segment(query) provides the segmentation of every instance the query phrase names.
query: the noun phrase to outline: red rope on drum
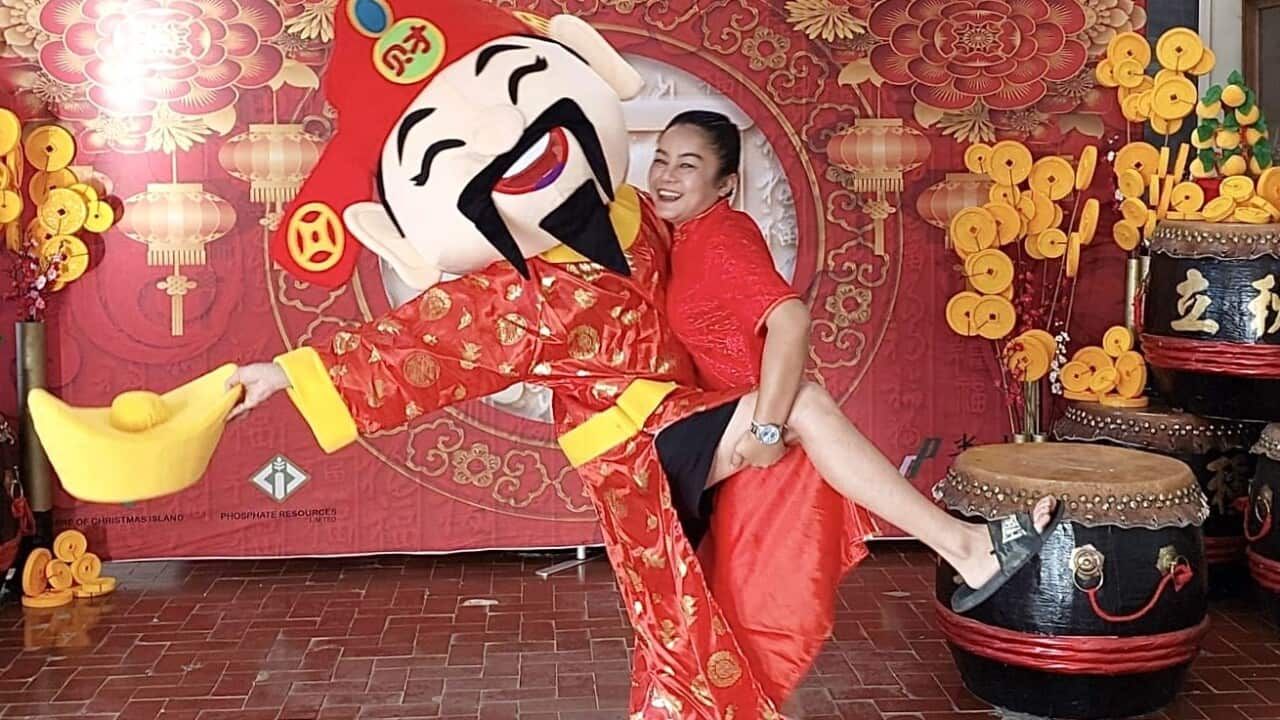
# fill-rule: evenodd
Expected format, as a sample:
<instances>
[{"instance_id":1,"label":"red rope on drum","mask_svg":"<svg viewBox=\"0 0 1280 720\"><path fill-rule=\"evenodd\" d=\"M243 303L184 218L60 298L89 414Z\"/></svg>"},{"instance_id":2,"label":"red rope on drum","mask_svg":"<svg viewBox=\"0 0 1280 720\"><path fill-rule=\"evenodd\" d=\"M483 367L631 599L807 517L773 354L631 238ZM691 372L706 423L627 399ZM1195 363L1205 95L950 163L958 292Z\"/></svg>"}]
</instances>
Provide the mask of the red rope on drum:
<instances>
[{"instance_id":1,"label":"red rope on drum","mask_svg":"<svg viewBox=\"0 0 1280 720\"><path fill-rule=\"evenodd\" d=\"M1243 517L1243 534L1246 540L1251 543L1257 541L1270 533L1272 526L1272 516L1270 502L1264 502L1265 508L1265 516L1261 518L1262 522L1261 526L1256 533L1250 532L1250 517L1253 513L1246 511ZM1250 506L1254 505L1251 501Z\"/></svg>"},{"instance_id":2,"label":"red rope on drum","mask_svg":"<svg viewBox=\"0 0 1280 720\"><path fill-rule=\"evenodd\" d=\"M1261 587L1274 592L1280 592L1280 561L1265 557L1250 549L1247 553L1251 574Z\"/></svg>"},{"instance_id":3,"label":"red rope on drum","mask_svg":"<svg viewBox=\"0 0 1280 720\"><path fill-rule=\"evenodd\" d=\"M1184 561L1179 561L1162 578L1151 598L1143 608L1126 615L1113 615L1101 608L1097 595L1101 585L1085 590L1093 610L1099 618L1112 623L1122 623L1135 621L1147 615L1156 605L1163 595L1165 589L1172 583L1175 592L1179 591L1194 577L1194 570Z\"/></svg>"},{"instance_id":4,"label":"red rope on drum","mask_svg":"<svg viewBox=\"0 0 1280 720\"><path fill-rule=\"evenodd\" d=\"M1247 552L1250 574L1259 585L1268 591L1280 593L1280 561L1265 557L1250 548Z\"/></svg>"},{"instance_id":5,"label":"red rope on drum","mask_svg":"<svg viewBox=\"0 0 1280 720\"><path fill-rule=\"evenodd\" d=\"M1116 676L1156 671L1189 662L1194 658L1209 624L1207 617L1195 626L1176 631L1131 637L1062 635L1052 636L1025 633L988 625L955 613L935 599L934 604L940 628L947 639L956 646L979 657L1016 666L1060 674Z\"/></svg>"},{"instance_id":6,"label":"red rope on drum","mask_svg":"<svg viewBox=\"0 0 1280 720\"><path fill-rule=\"evenodd\" d=\"M1245 538L1241 536L1206 536L1204 540L1205 544L1205 561L1211 565L1216 565L1235 562L1243 558L1246 542Z\"/></svg>"},{"instance_id":7,"label":"red rope on drum","mask_svg":"<svg viewBox=\"0 0 1280 720\"><path fill-rule=\"evenodd\" d=\"M1150 366L1237 376L1280 379L1280 345L1253 345L1204 341L1147 334L1141 334L1143 353Z\"/></svg>"}]
</instances>

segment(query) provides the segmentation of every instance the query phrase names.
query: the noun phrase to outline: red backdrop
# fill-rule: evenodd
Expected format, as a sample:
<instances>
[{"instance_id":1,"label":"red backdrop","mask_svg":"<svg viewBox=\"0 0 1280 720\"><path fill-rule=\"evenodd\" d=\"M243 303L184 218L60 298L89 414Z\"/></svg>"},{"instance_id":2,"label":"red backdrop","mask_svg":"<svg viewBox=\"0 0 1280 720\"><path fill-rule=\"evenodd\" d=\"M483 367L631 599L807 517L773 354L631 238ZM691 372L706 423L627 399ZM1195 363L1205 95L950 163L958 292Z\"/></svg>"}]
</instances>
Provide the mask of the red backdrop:
<instances>
[{"instance_id":1,"label":"red backdrop","mask_svg":"<svg viewBox=\"0 0 1280 720\"><path fill-rule=\"evenodd\" d=\"M799 242L794 283L813 291L813 373L895 463L936 438L936 456L918 464L913 481L927 489L963 443L999 441L1007 428L990 344L956 337L946 327L942 308L962 283L940 229L925 220L964 207L965 177L944 185L969 142L1015 137L1041 154L1070 153L1124 131L1114 96L1095 89L1091 71L1114 33L1142 27L1146 14L1130 0L731 0L640 3L618 0L498 1L505 6L585 15L623 51L663 61L702 78L748 113L774 147L794 196ZM80 172L102 173L127 206L88 275L57 297L50 321L50 378L54 389L74 404L104 404L126 387L167 389L224 362L257 361L388 309L379 269L367 256L356 281L334 292L298 285L266 261L265 236L338 121L323 100L334 0L0 0L6 104L28 119L56 117L78 135ZM326 458L283 400L228 429L206 480L181 495L125 508L86 505L58 493L57 526L82 528L97 551L111 558L297 555L567 546L595 541L594 518L577 476L566 469L546 425L474 402ZM908 144L862 151L874 165L909 160L900 191L868 192L826 154L829 140L871 117L904 118ZM1102 238L1084 254L1072 336L1095 343L1106 325L1119 321L1124 261L1104 235L1111 222L1104 214ZM307 479L250 482L278 454L288 459ZM160 81L130 84L119 68L142 68ZM1092 191L1105 200L1112 195L1106 164ZM0 383L0 402L11 409L14 389ZM5 342L3 362L12 369L12 342ZM885 217L879 242L873 217Z\"/></svg>"}]
</instances>

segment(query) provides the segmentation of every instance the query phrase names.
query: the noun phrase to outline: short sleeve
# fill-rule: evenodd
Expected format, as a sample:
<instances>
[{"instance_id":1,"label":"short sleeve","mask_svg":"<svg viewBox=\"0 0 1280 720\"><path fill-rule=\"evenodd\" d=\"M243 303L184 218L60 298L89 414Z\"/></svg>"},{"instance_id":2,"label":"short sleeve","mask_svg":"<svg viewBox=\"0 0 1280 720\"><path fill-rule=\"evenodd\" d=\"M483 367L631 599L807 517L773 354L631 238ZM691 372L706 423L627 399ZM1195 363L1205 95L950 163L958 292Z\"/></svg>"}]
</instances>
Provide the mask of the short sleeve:
<instances>
[{"instance_id":1,"label":"short sleeve","mask_svg":"<svg viewBox=\"0 0 1280 720\"><path fill-rule=\"evenodd\" d=\"M724 270L721 275L725 284L724 294L734 297L727 305L744 327L751 327L756 334L763 333L765 320L773 309L783 302L800 297L777 271L766 241L755 222L745 213L734 213L731 219L724 223L704 241L710 243L705 256Z\"/></svg>"}]
</instances>

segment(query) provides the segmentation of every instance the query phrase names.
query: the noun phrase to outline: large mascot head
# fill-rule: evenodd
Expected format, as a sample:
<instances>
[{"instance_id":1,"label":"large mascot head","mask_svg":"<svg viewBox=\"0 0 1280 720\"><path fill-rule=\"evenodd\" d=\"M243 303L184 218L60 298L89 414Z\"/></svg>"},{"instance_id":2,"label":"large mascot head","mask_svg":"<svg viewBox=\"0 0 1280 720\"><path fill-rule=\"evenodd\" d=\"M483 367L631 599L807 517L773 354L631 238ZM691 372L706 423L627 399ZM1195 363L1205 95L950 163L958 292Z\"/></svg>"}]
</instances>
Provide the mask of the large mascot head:
<instances>
[{"instance_id":1,"label":"large mascot head","mask_svg":"<svg viewBox=\"0 0 1280 720\"><path fill-rule=\"evenodd\" d=\"M503 259L527 276L525 260L562 243L607 268L626 273L627 265L609 222L607 205L627 175L628 143L621 102L638 94L642 79L585 21L564 14L547 20L473 0L341 0L335 18L335 51L326 78L326 94L337 111L338 131L287 212L273 240L272 256L297 278L332 288L350 279L360 244L378 253L411 287L425 288L443 272L466 274Z\"/></svg>"}]
</instances>

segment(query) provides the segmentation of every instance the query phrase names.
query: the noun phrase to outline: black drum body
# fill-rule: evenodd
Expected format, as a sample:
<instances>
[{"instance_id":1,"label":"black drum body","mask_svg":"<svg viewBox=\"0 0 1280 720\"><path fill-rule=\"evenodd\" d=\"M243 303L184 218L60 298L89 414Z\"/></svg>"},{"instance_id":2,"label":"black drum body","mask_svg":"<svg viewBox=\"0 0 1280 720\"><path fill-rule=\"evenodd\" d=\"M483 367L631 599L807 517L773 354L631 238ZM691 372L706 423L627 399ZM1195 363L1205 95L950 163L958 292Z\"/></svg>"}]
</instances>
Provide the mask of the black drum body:
<instances>
[{"instance_id":1,"label":"black drum body","mask_svg":"<svg viewBox=\"0 0 1280 720\"><path fill-rule=\"evenodd\" d=\"M1156 389L1174 405L1204 417L1266 422L1280 421L1280 303L1280 231L1280 226L1265 226L1167 221L1152 236L1149 271L1144 282L1142 344Z\"/></svg>"},{"instance_id":2,"label":"black drum body","mask_svg":"<svg viewBox=\"0 0 1280 720\"><path fill-rule=\"evenodd\" d=\"M1075 458L1073 473L1094 465L1098 482L1080 484L1077 493L1062 489L1075 483L1070 476L1020 478L1006 466L986 472L973 470L988 458L961 458L934 493L954 515L974 522L995 519L1049 491L1067 504L1067 518L1047 541L1044 550L984 604L961 616L951 612L949 602L958 584L953 568L940 563L936 580L937 617L966 687L976 696L1003 710L1044 718L1085 720L1135 717L1155 712L1172 702L1207 630L1208 577L1201 523L1206 512L1203 496L1187 466L1173 459L1127 449L1069 443L1047 443L1067 450L1056 459ZM1133 456L1146 456L1112 492L1101 489L1107 475L1122 475ZM1043 475L1055 475L1054 466L1046 466Z\"/></svg>"},{"instance_id":3,"label":"black drum body","mask_svg":"<svg viewBox=\"0 0 1280 720\"><path fill-rule=\"evenodd\" d=\"M1267 425L1261 438L1254 447L1254 452L1257 457L1257 468L1250 490L1244 533L1248 542L1248 556L1250 572L1260 589L1272 596L1273 601L1280 599L1280 524L1275 516L1275 503L1280 494L1280 424Z\"/></svg>"},{"instance_id":4,"label":"black drum body","mask_svg":"<svg viewBox=\"0 0 1280 720\"><path fill-rule=\"evenodd\" d=\"M1260 424L1203 418L1170 408L1155 400L1149 407L1140 409L1114 408L1091 402L1072 402L1052 428L1054 440L1094 443L1131 448L1165 455L1185 463L1192 471L1208 502L1209 513L1203 524L1205 555L1211 576L1210 588L1214 589L1239 584L1243 577L1246 542L1243 533L1243 503L1247 498L1256 460L1250 451L1264 427Z\"/></svg>"}]
</instances>

